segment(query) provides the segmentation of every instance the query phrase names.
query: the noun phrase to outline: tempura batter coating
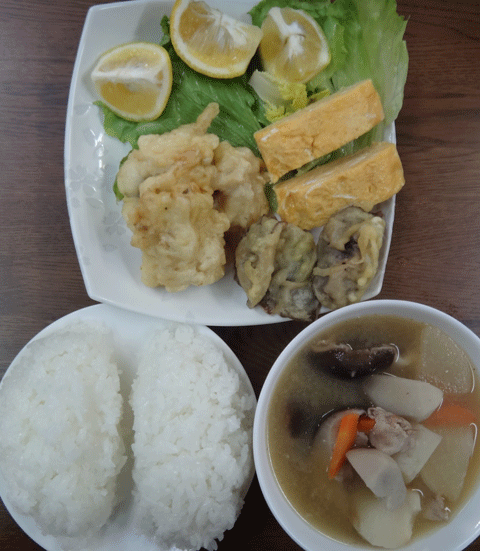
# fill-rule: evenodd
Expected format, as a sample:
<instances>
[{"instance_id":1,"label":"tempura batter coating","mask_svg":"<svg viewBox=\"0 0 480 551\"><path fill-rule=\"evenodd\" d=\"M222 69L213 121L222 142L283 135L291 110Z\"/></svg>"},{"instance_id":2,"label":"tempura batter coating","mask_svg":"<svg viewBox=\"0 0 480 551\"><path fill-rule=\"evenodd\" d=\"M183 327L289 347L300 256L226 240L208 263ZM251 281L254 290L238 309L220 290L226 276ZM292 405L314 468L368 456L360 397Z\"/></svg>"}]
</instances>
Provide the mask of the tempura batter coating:
<instances>
[{"instance_id":1,"label":"tempura batter coating","mask_svg":"<svg viewBox=\"0 0 480 551\"><path fill-rule=\"evenodd\" d=\"M171 170L177 166L184 168L188 166L207 165L212 163L215 148L219 145L219 138L213 134L206 134L207 129L220 110L217 103L210 103L194 123L183 125L172 131L159 135L154 134L141 136L138 141L138 150L132 150L127 159L121 166L117 175L117 185L120 192L125 196L139 196L139 186L147 177L159 175Z\"/></svg>"},{"instance_id":2,"label":"tempura batter coating","mask_svg":"<svg viewBox=\"0 0 480 551\"><path fill-rule=\"evenodd\" d=\"M264 191L265 171L261 162L247 148L234 148L226 142L220 143L218 136L205 133L219 110L217 103L208 105L195 123L181 126L173 131L160 135L147 135L139 138L139 150L133 150L121 167L117 176L118 189L124 196L123 215L132 234L131 244L142 250L141 278L144 284L151 287L163 286L168 292L181 291L191 285L208 285L223 277L226 260L224 235L232 226L246 228L269 210Z\"/></svg>"},{"instance_id":3,"label":"tempura batter coating","mask_svg":"<svg viewBox=\"0 0 480 551\"><path fill-rule=\"evenodd\" d=\"M253 224L239 243L236 252L236 275L239 283L247 295L247 305L251 308L259 304L265 295L270 284L275 267L275 257L283 226L276 218L262 217L257 223Z\"/></svg>"},{"instance_id":4,"label":"tempura batter coating","mask_svg":"<svg viewBox=\"0 0 480 551\"><path fill-rule=\"evenodd\" d=\"M328 308L335 309L360 301L378 270L378 264L385 228L385 222L381 217L368 213L357 207L349 207L339 212L330 219L324 227L317 246L318 262L313 271L314 275L313 284L314 291L320 303Z\"/></svg>"},{"instance_id":5,"label":"tempura batter coating","mask_svg":"<svg viewBox=\"0 0 480 551\"><path fill-rule=\"evenodd\" d=\"M268 313L306 321L314 321L319 305L312 288L311 277L317 258L314 239L311 233L292 225L264 215L260 220L252 224L236 249L236 273L237 279L247 295L247 306L252 307L258 304Z\"/></svg>"},{"instance_id":6,"label":"tempura batter coating","mask_svg":"<svg viewBox=\"0 0 480 551\"><path fill-rule=\"evenodd\" d=\"M231 225L246 229L263 215L267 214L269 210L268 202L264 191L264 187L268 179L261 160L255 156L251 150L245 147L235 148L225 141L216 148L214 162L218 171L214 183L214 188L216 192L217 208L228 216Z\"/></svg>"},{"instance_id":7,"label":"tempura batter coating","mask_svg":"<svg viewBox=\"0 0 480 551\"><path fill-rule=\"evenodd\" d=\"M133 235L131 244L141 249L143 253L142 258L141 275L143 283L150 287L163 286L170 292L183 290L190 285L208 285L224 276L225 254L223 233L229 228L228 218L213 208L213 197L211 193L186 182L177 183L170 187L163 182L161 176L148 178L148 186L144 184L140 198L126 198L122 212Z\"/></svg>"}]
</instances>

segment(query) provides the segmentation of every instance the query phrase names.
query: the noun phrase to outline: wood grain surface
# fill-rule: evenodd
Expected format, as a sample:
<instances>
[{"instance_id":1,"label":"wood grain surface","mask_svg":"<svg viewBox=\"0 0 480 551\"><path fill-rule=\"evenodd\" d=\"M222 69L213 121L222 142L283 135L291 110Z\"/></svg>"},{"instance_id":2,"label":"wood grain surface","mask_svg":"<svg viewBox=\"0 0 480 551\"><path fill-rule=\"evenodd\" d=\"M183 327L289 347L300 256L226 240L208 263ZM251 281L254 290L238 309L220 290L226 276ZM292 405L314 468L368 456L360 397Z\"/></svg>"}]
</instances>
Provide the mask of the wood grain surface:
<instances>
[{"instance_id":1,"label":"wood grain surface","mask_svg":"<svg viewBox=\"0 0 480 551\"><path fill-rule=\"evenodd\" d=\"M404 105L396 124L398 146L407 182L397 199L393 238L382 292L378 298L413 300L435 307L457 318L480 336L480 6L477 0L398 0L398 11L408 18L406 37L410 58ZM1 376L21 348L37 333L55 319L94 303L87 295L74 248L65 199L63 154L66 108L74 61L87 10L93 3L87 0L3 0L0 4L0 370ZM215 331L230 345L244 365L258 394L270 367L285 345L306 325L297 321L253 327L215 327ZM219 545L219 549L268 550L294 551L300 549L283 531L268 510L255 479L237 524ZM42 549L21 531L0 502L0 550L38 551ZM480 539L467 548L480 551Z\"/></svg>"}]
</instances>

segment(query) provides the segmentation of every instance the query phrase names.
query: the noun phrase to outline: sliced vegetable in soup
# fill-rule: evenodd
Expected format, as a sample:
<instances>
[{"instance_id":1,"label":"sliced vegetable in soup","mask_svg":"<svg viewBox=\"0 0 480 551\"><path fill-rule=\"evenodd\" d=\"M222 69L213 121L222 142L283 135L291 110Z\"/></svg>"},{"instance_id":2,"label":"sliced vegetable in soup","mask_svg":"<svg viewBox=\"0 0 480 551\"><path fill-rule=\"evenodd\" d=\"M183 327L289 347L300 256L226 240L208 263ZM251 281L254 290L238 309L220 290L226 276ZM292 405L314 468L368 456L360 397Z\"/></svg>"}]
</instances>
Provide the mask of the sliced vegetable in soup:
<instances>
[{"instance_id":1,"label":"sliced vegetable in soup","mask_svg":"<svg viewBox=\"0 0 480 551\"><path fill-rule=\"evenodd\" d=\"M467 498L478 478L479 452L475 437L480 409L480 394L473 365L467 354L451 339L436 327L393 316L369 316L340 323L316 336L296 355L277 383L268 416L268 441L270 457L278 482L290 503L306 521L331 537L345 543L364 544L391 549L401 547L417 536L441 526L453 517Z\"/></svg>"}]
</instances>

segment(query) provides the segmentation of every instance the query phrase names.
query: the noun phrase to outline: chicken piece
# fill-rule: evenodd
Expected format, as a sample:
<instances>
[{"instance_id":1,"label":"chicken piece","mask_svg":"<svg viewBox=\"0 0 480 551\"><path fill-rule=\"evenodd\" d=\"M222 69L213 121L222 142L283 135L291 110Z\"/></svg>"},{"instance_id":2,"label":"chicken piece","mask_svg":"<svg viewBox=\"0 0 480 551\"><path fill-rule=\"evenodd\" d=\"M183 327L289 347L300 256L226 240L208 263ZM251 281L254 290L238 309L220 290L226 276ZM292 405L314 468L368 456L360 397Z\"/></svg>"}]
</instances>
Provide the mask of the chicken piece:
<instances>
[{"instance_id":1,"label":"chicken piece","mask_svg":"<svg viewBox=\"0 0 480 551\"><path fill-rule=\"evenodd\" d=\"M217 115L219 111L219 105L211 102L199 116L195 123L183 125L172 131L159 135L154 134L141 136L138 141L138 149L133 149L121 166L117 175L117 185L119 190L124 196L131 197L138 196L141 183L150 176L160 175L170 170L172 166L193 167L210 165L213 160L215 148L219 145L219 139L215 134L205 134L212 121Z\"/></svg>"},{"instance_id":2,"label":"chicken piece","mask_svg":"<svg viewBox=\"0 0 480 551\"><path fill-rule=\"evenodd\" d=\"M218 171L213 186L215 193L216 209L226 214L230 222L231 227L246 229L253 223L269 212L269 205L263 188L268 180L261 160L255 156L251 150L245 147L239 147L235 148L228 143L224 141L215 150L214 162Z\"/></svg>"},{"instance_id":3,"label":"chicken piece","mask_svg":"<svg viewBox=\"0 0 480 551\"><path fill-rule=\"evenodd\" d=\"M141 278L144 284L150 287L163 286L170 292L183 290L190 285L208 285L223 277L225 264L224 233L229 227L227 216L213 209L213 195L211 191L205 191L199 186L183 181L173 184L165 181L165 175L148 178L142 185L140 198L125 198L122 213L133 233L131 244L142 250Z\"/></svg>"},{"instance_id":4,"label":"chicken piece","mask_svg":"<svg viewBox=\"0 0 480 551\"><path fill-rule=\"evenodd\" d=\"M434 497L428 498L422 508L422 516L427 519L438 522L444 522L448 520L450 515L450 510L445 504L445 499L439 495L435 495Z\"/></svg>"},{"instance_id":5,"label":"chicken piece","mask_svg":"<svg viewBox=\"0 0 480 551\"><path fill-rule=\"evenodd\" d=\"M379 407L372 407L367 410L367 415L375 420L375 424L369 434L369 439L372 446L388 455L392 455L408 448L413 430L411 424L405 419L397 415L390 413Z\"/></svg>"}]
</instances>

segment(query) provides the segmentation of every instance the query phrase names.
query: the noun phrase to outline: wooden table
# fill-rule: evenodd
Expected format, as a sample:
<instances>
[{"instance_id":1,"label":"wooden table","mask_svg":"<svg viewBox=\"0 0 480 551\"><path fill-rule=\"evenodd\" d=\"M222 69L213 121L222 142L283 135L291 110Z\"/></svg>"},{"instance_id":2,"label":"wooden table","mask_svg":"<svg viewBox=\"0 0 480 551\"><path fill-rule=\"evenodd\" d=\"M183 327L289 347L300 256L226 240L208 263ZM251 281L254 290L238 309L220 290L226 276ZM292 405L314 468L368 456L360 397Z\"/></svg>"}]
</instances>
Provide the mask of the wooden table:
<instances>
[{"instance_id":1,"label":"wooden table","mask_svg":"<svg viewBox=\"0 0 480 551\"><path fill-rule=\"evenodd\" d=\"M379 298L403 299L421 302L452 314L480 336L480 3L476 0L399 0L399 12L409 18L406 35L411 60L403 108L397 121L397 138L407 182L398 197L392 244L383 289ZM65 197L63 169L63 144L68 90L80 35L91 0L35 1L3 0L0 5L0 115L1 119L0 206L0 370L2 375L24 344L49 323L77 309L94 304L85 291L71 235ZM240 358L249 373L257 394L276 356L304 325L295 321L256 327L215 328ZM268 510L255 479L236 527L226 534L218 549L260 550L273 549L292 550L299 549L282 530ZM0 548L6 550L41 550L19 529L2 504L0 508ZM480 539L467 547L471 550L480 550Z\"/></svg>"}]
</instances>

